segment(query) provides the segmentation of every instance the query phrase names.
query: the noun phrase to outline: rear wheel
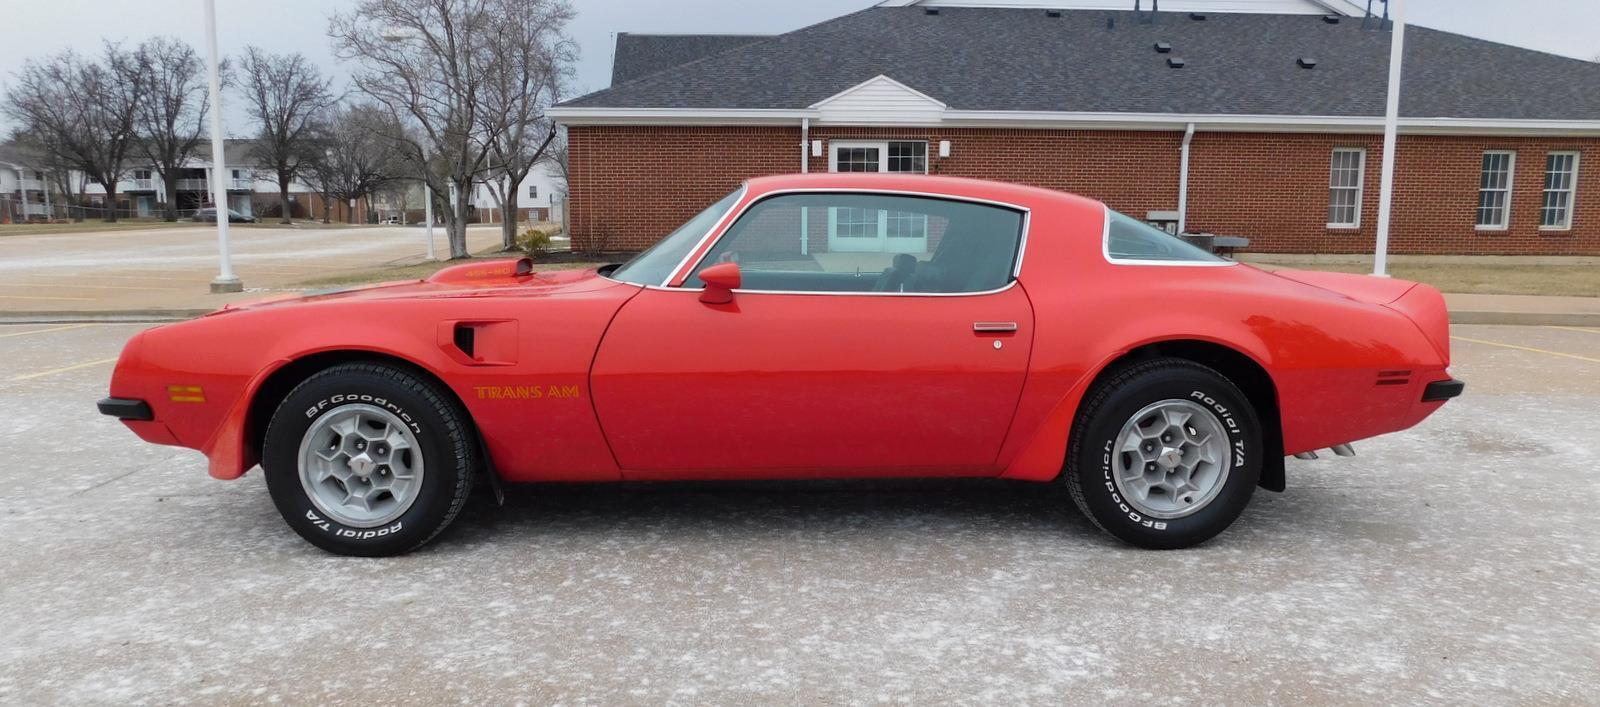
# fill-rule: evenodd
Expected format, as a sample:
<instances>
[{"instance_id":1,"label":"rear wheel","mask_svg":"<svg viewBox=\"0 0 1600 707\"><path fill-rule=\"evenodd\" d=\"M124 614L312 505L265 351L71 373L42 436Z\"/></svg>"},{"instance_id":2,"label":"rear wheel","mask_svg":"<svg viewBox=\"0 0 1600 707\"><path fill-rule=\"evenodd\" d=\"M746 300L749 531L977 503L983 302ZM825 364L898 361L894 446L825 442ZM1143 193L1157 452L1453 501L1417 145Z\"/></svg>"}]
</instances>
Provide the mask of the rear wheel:
<instances>
[{"instance_id":1,"label":"rear wheel","mask_svg":"<svg viewBox=\"0 0 1600 707\"><path fill-rule=\"evenodd\" d=\"M267 429L262 464L272 499L287 523L306 540L328 551L346 555L381 556L404 553L422 545L444 529L464 505L478 461L464 410L445 392L410 371L375 363L348 363L325 369L298 385L278 407Z\"/></svg>"},{"instance_id":2,"label":"rear wheel","mask_svg":"<svg viewBox=\"0 0 1600 707\"><path fill-rule=\"evenodd\" d=\"M1072 431L1065 480L1076 505L1098 526L1122 540L1143 547L1159 549L1183 548L1206 541L1226 529L1243 511L1260 477L1262 444L1258 417L1241 391L1217 371L1183 359L1160 359L1126 366L1095 385L1086 398Z\"/></svg>"}]
</instances>

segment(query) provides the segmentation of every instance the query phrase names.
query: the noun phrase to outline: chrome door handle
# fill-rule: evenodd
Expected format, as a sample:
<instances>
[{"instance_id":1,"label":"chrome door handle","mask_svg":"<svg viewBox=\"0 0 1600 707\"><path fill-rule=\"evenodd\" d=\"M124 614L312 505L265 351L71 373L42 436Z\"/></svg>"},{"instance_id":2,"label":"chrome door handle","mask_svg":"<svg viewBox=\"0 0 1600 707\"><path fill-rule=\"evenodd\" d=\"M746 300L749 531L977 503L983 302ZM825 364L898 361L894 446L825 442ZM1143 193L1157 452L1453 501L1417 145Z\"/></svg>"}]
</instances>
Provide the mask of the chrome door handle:
<instances>
[{"instance_id":1,"label":"chrome door handle","mask_svg":"<svg viewBox=\"0 0 1600 707\"><path fill-rule=\"evenodd\" d=\"M981 321L973 323L973 331L976 333L1001 333L1016 332L1019 325L1015 322L987 322Z\"/></svg>"}]
</instances>

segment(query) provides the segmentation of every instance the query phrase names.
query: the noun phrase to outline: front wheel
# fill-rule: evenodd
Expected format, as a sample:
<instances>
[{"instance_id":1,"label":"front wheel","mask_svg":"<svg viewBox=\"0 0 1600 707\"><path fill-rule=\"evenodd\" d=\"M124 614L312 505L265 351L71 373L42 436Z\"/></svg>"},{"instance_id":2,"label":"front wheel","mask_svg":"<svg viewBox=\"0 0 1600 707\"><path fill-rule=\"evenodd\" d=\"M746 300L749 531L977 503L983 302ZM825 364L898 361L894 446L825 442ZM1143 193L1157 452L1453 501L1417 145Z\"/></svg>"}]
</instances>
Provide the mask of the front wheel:
<instances>
[{"instance_id":1,"label":"front wheel","mask_svg":"<svg viewBox=\"0 0 1600 707\"><path fill-rule=\"evenodd\" d=\"M1222 532L1242 513L1259 479L1263 446L1259 422L1246 397L1229 380L1211 368L1183 359L1159 359L1127 366L1094 386L1087 396L1072 430L1065 479L1075 503L1098 527L1131 544L1154 549L1175 549L1199 544Z\"/></svg>"},{"instance_id":2,"label":"front wheel","mask_svg":"<svg viewBox=\"0 0 1600 707\"><path fill-rule=\"evenodd\" d=\"M375 363L347 363L322 370L294 388L276 410L266 431L262 464L272 500L288 524L307 541L333 553L363 556L385 556L405 553L426 543L451 522L465 503L479 459L464 411L443 389L407 370Z\"/></svg>"}]
</instances>

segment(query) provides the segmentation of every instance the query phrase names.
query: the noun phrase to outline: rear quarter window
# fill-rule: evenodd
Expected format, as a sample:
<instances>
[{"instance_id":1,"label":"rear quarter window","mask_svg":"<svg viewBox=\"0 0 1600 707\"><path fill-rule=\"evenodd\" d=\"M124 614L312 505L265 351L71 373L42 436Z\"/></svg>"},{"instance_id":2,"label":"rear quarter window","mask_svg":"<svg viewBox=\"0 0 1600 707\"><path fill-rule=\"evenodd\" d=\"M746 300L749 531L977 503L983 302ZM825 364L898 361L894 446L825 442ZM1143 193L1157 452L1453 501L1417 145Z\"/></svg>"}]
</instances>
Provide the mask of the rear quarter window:
<instances>
[{"instance_id":1,"label":"rear quarter window","mask_svg":"<svg viewBox=\"0 0 1600 707\"><path fill-rule=\"evenodd\" d=\"M1112 261L1148 261L1207 264L1226 264L1230 262L1162 230L1132 217L1108 209L1105 239L1105 254Z\"/></svg>"}]
</instances>

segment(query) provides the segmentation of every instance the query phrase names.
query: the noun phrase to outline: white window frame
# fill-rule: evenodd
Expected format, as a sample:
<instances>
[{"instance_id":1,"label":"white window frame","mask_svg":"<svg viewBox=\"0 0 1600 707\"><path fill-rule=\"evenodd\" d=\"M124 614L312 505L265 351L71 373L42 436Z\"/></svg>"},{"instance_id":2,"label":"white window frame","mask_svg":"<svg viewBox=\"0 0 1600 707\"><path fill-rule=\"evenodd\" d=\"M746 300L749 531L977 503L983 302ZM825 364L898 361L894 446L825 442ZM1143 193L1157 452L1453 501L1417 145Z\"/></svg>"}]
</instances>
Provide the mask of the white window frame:
<instances>
[{"instance_id":1,"label":"white window frame","mask_svg":"<svg viewBox=\"0 0 1600 707\"><path fill-rule=\"evenodd\" d=\"M1367 152L1365 148L1347 147L1334 147L1330 154L1329 191L1329 207L1332 208L1332 190L1337 189L1350 189L1350 187L1335 187L1333 183L1333 161L1339 154L1352 152L1358 154L1358 159L1356 169L1357 175L1355 187L1354 218L1353 222L1345 223L1328 222L1325 228L1343 230L1361 228L1362 215L1364 200L1364 180Z\"/></svg>"},{"instance_id":2,"label":"white window frame","mask_svg":"<svg viewBox=\"0 0 1600 707\"><path fill-rule=\"evenodd\" d=\"M1480 231L1505 231L1509 229L1512 219L1512 213L1517 152L1513 150L1485 150L1480 157L1479 181L1480 185L1474 207L1474 214L1475 230ZM1482 159L1490 155L1504 155L1508 157L1506 177L1506 184L1503 190L1506 195L1502 221L1497 224L1477 224L1478 218L1478 212L1481 207L1483 193L1487 191L1503 191L1499 189L1490 190L1482 187L1483 170Z\"/></svg>"},{"instance_id":3,"label":"white window frame","mask_svg":"<svg viewBox=\"0 0 1600 707\"><path fill-rule=\"evenodd\" d=\"M1540 215L1540 231L1570 231L1573 224L1577 202L1578 179L1581 172L1581 152L1574 150L1554 150L1546 153L1545 184L1541 192ZM1570 186L1562 191L1548 188L1550 157L1567 156L1572 157L1571 179ZM1543 225L1547 195L1553 192L1564 192L1568 195L1564 223L1556 225Z\"/></svg>"},{"instance_id":4,"label":"white window frame","mask_svg":"<svg viewBox=\"0 0 1600 707\"><path fill-rule=\"evenodd\" d=\"M538 184L527 184L528 191L527 198L532 199L538 199Z\"/></svg>"},{"instance_id":5,"label":"white window frame","mask_svg":"<svg viewBox=\"0 0 1600 707\"><path fill-rule=\"evenodd\" d=\"M878 214L877 235L875 239L838 236L838 209L828 208L828 238L830 252L873 252L916 253L927 252L926 225L920 238L888 237L888 212L880 210ZM838 154L841 149L853 149L866 148L878 150L877 173L889 173L889 144L902 142L919 143L923 145L923 174L927 174L929 141L924 139L883 139L879 140L832 140L828 142L829 173L838 172Z\"/></svg>"}]
</instances>

